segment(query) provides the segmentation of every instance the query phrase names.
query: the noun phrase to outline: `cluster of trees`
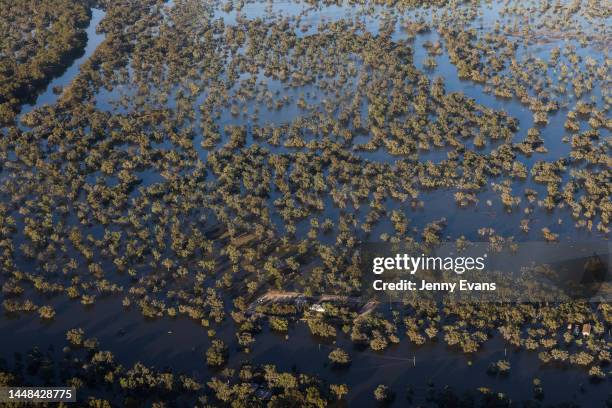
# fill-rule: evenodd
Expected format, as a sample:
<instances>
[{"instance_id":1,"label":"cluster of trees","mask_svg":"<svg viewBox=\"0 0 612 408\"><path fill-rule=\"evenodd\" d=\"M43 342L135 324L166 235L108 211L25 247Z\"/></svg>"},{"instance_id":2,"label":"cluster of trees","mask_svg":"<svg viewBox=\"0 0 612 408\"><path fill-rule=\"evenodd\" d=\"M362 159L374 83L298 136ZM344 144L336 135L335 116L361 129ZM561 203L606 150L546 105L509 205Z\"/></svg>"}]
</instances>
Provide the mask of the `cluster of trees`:
<instances>
[{"instance_id":1,"label":"cluster of trees","mask_svg":"<svg viewBox=\"0 0 612 408\"><path fill-rule=\"evenodd\" d=\"M49 82L50 78L65 68L86 43L86 35L84 29L90 18L90 12L86 1L68 0L59 0L45 1L39 0L16 3L6 0L0 1L0 125L10 124L22 104L33 99L41 87Z\"/></svg>"},{"instance_id":2,"label":"cluster of trees","mask_svg":"<svg viewBox=\"0 0 612 408\"><path fill-rule=\"evenodd\" d=\"M481 106L461 93L446 93L443 80L432 81L415 67L409 49L390 39L394 25L385 25L380 37L365 36L361 22L342 21L323 24L314 36L297 36L291 23L241 19L233 26L211 19L208 11L188 2L167 15L161 6L118 3L110 7L102 25L109 37L84 66L59 105L28 115L25 120L33 133L13 129L9 142L19 158L11 165L17 177L7 182L5 193L19 208L25 241L16 248L20 256L35 260L45 277L35 285L39 291L63 291L89 305L98 293L111 294L125 289L106 278L110 270L128 274L139 282L127 289L147 317L186 314L196 319L223 321L222 295L207 292L214 280L217 290L243 284L251 291L267 283L282 288L300 268L301 260L291 257L279 262L265 261L263 273L255 273L279 238L285 243L295 240L317 244L328 279L315 272L301 285L309 292L356 290L357 282L339 269L336 258L317 239L334 232L337 244L350 247L385 219L389 198L417 208L425 204L418 201L420 190L454 188L459 206L478 202L478 193L494 178L505 178L495 189L506 206L514 209L524 204L511 188L512 180L528 178L547 184L549 194L536 204L549 209L568 203L587 228L600 216L597 228L605 232L609 219L607 171L574 172L564 194L561 175L569 169L563 162L539 162L530 170L518 162L518 152L541 146L542 140L533 129L527 141L503 144L490 152L469 150L470 142L482 147L495 141L510 141L518 128L517 120L500 111ZM231 101L241 108L264 101L275 101L276 95L253 73L261 71L293 88L319 87L333 102L334 110L310 96L306 114L280 126L218 125L217 119ZM101 111L87 97L102 89L123 86L132 81L139 85L122 113ZM167 280L189 283L186 296L163 299L144 295ZM390 216L396 235L380 237L393 241L412 238L404 211L394 210ZM586 146L589 136L575 141L575 155L604 165L607 151ZM409 159L382 163L363 159L360 150L382 149ZM204 126L216 134L204 161L197 150L195 139ZM433 148L452 148L447 160L436 163L420 161L419 152ZM439 242L443 226L436 222L420 232L424 241ZM172 44L183 43L184 51L199 57L188 65ZM203 233L218 221L228 233L222 237ZM20 292L19 275L9 275L8 291ZM327 209L340 209L337 223L318 214ZM601 119L596 110L580 104L575 112ZM80 224L104 229L102 234L79 233ZM137 29L136 21L145 22L165 35ZM367 143L353 143L353 134L369 134ZM73 279L68 285L54 274L60 270ZM246 233L254 239L238 246L234 241ZM442 44L428 44L429 53L438 55ZM229 262L232 272L212 277ZM200 113L193 105L204 95ZM304 223L311 224L307 235L300 232ZM211 300L188 299L205 294ZM194 41L197 37L210 39L204 44ZM259 143L245 145L250 136ZM228 56L218 50L235 50ZM77 276L85 269L89 277ZM39 200L24 200L29 194ZM212 256L220 252L228 258Z\"/></svg>"},{"instance_id":3,"label":"cluster of trees","mask_svg":"<svg viewBox=\"0 0 612 408\"><path fill-rule=\"evenodd\" d=\"M223 405L240 407L255 406L312 406L323 407L343 402L350 390L346 384L328 384L314 376L292 372L281 372L274 365L257 366L247 363L243 364L237 369L225 369L204 381L192 376L168 370L160 370L138 362L126 368L118 363L111 351L100 349L97 342L83 348L84 330L76 328L67 333L68 345L63 348L63 355L58 361L51 349L43 351L36 347L23 354L16 352L12 366L4 360L0 366L0 386L22 386L26 378L48 386L71 386L77 389L77 401L80 405L89 407L134 406L150 405L156 408L181 403L209 406ZM449 387L438 388L430 381L424 396L426 401L437 406L473 406L477 403L483 406L508 406L507 396L487 388L459 394ZM384 405L396 399L396 392L385 384L379 384L373 391L373 398ZM540 381L537 377L534 381L534 398L541 399L544 393ZM405 395L407 403L412 403L416 391L408 385Z\"/></svg>"},{"instance_id":4,"label":"cluster of trees","mask_svg":"<svg viewBox=\"0 0 612 408\"><path fill-rule=\"evenodd\" d=\"M335 367L345 367L351 364L351 360L350 355L345 351L339 348L336 348L329 353L328 357L329 359Z\"/></svg>"},{"instance_id":5,"label":"cluster of trees","mask_svg":"<svg viewBox=\"0 0 612 408\"><path fill-rule=\"evenodd\" d=\"M443 78L434 79L415 65L410 39L396 38L395 25L386 21L375 36L359 18L322 22L314 34L301 35L298 21L279 18L246 19L240 16L231 24L215 17L214 8L197 1L182 1L169 8L156 0L106 2L106 16L100 27L108 35L55 105L38 109L23 117L24 127L3 127L0 145L0 253L3 306L6 312L38 312L43 319L53 319L54 309L31 297L61 294L89 306L102 296L121 294L125 307L136 307L149 319L184 316L199 322L213 340L204 357L210 367L224 367L230 347L215 336L218 326L234 324L240 351L250 351L261 328L260 316L250 314L249 301L268 287L301 291L307 295L362 293L362 275L352 256L356 246L380 226L391 225L378 237L381 241L440 243L446 238L448 220L430 214L426 192L451 189L459 207L479 205L479 194L490 187L507 210L526 214L519 229L527 233L537 205L546 211L569 208L578 226L607 233L611 214L609 148L604 132L612 127L600 103L577 103L568 114L566 128L573 133L568 157L546 158L546 128L532 127L524 140L516 140L520 123L506 112L486 106L460 92L448 92ZM536 351L543 361L562 361L586 367L592 376L600 377L610 352L601 335L611 320L607 305L520 306L435 304L425 301L408 303L392 319L375 313L363 317L341 305L325 304L325 313L304 313L313 335L333 340L340 332L378 352L399 341L402 332L414 345L441 339L467 353L474 353L497 331L512 345ZM495 28L484 33L472 29L479 1L444 9L427 24L420 20L404 24L413 34L437 28L443 41L426 45L431 59L446 51L462 77L488 86L499 97L517 97L533 111L536 124L545 125L549 113L563 107L562 95L581 95L604 82L609 61L600 68L570 48L552 52L548 63L535 58L517 59L517 42ZM0 46L0 108L13 110L20 102L21 89L48 75L78 43L88 12L80 1L29 2L11 21L14 7L1 7ZM258 373L255 390L244 377L210 381L219 402L270 393L277 403L316 404L347 394L344 387L317 388L312 379L268 369ZM104 374L137 394L149 389L172 394L180 380L140 366L120 370L107 353L96 354L95 363L112 365ZM299 310L295 305L273 304L255 309L268 315L270 329L286 333ZM575 338L559 344L565 322L593 322L595 335L579 343ZM546 240L564 239L561 225L540 230ZM414 225L408 217L412 210L424 212L422 226ZM482 236L494 243L508 239L484 228ZM422 5L420 1L396 1L386 5L401 8ZM329 360L347 365L347 356L335 349ZM77 330L68 337L74 346L87 342ZM261 118L282 116L282 123L265 123ZM547 80L550 70L559 69L559 81ZM444 155L435 162L427 158L433 149ZM181 386L196 390L195 380L184 379ZM536 152L542 160L521 161ZM514 189L525 183L524 198ZM592 130L579 131L586 122Z\"/></svg>"}]
</instances>

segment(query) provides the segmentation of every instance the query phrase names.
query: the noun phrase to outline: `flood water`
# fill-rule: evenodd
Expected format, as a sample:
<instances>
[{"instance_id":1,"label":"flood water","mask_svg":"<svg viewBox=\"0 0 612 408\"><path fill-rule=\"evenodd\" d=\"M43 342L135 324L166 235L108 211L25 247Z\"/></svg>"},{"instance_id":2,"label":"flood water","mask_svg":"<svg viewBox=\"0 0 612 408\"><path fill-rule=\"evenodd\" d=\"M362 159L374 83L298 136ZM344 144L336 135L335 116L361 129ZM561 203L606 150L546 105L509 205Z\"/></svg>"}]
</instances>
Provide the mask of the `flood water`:
<instances>
[{"instance_id":1,"label":"flood water","mask_svg":"<svg viewBox=\"0 0 612 408\"><path fill-rule=\"evenodd\" d=\"M47 86L43 92L38 95L34 104L27 104L22 107L21 114L25 114L36 108L46 105L50 105L54 104L59 96L53 90L57 87L64 88L69 85L79 72L80 66L91 57L92 54L105 38L105 34L97 32L97 27L104 17L106 13L102 9L92 8L91 11L92 16L86 30L87 38L87 43L82 55L73 61L71 65L65 70L63 74L53 79Z\"/></svg>"},{"instance_id":2,"label":"flood water","mask_svg":"<svg viewBox=\"0 0 612 408\"><path fill-rule=\"evenodd\" d=\"M406 387L410 385L414 390L414 404L424 403L427 390L432 383L438 390L449 383L455 391L473 390L478 387L488 387L498 392L505 392L517 402L530 399L533 394L533 378L542 379L545 396L544 403L551 404L571 401L581 405L588 401L605 401L610 390L606 384L591 384L583 369L543 365L535 352L515 349L496 334L478 352L468 355L447 346L442 339L419 347L411 344L402 332L397 333L402 341L380 353L354 345L348 336L339 331L335 343L319 339L311 335L306 324L299 320L291 325L287 336L270 332L266 326L257 336L249 354L241 353L234 334L235 324L226 320L217 330L219 338L223 339L230 348L228 367L239 368L242 363L273 364L281 371L296 371L314 375L330 383L346 383L351 391L346 397L350 406L363 407L373 406L376 402L371 391L380 383L386 384L398 395L392 406L403 407ZM71 301L49 302L56 308L57 314L53 322L42 324L37 315L0 319L0 332L8 334L2 341L6 356L8 350L24 352L37 345L43 352L46 345L55 345L53 354L60 360L67 330L77 327L83 328L88 337L97 337L101 350L111 350L118 361L127 366L140 362L162 369L169 367L174 371L189 374L204 382L218 371L207 368L203 355L210 344L205 329L196 322L182 317L151 320L143 317L137 308L123 309L119 298L99 299L92 308ZM329 366L328 354L336 346L348 351L353 361L348 369L334 369ZM485 373L489 364L502 359L509 361L512 367L508 376L491 376Z\"/></svg>"},{"instance_id":3,"label":"flood water","mask_svg":"<svg viewBox=\"0 0 612 408\"><path fill-rule=\"evenodd\" d=\"M595 407L608 397L609 383L595 384L589 382L585 370L541 365L536 352L516 351L496 333L479 352L469 355L448 348L441 338L436 344L417 347L409 343L400 327L400 343L380 352L356 348L348 336L339 332L336 345L313 337L303 322L294 322L287 336L274 334L266 326L258 336L249 354L239 353L234 324L229 317L216 330L230 347L229 366L235 368L245 361L274 365L283 370L294 370L317 375L330 383L346 383L352 391L347 396L350 406L367 407L375 405L372 391L378 384L385 383L398 394L392 406L404 406L405 389L410 384L415 391L414 403L424 403L429 382L440 388L449 383L458 391L486 387L511 395L515 402L533 397L533 378L542 379L546 404L570 401ZM97 337L102 349L112 350L119 361L128 366L138 361L190 374L204 381L215 373L206 367L203 355L210 343L205 329L196 322L183 318L144 319L137 307L126 309L121 306L121 297L99 298L91 308L77 302L54 298L44 300L58 312L53 322L41 323L37 315L14 317L0 316L0 330L4 355L38 346L55 345L55 353L59 358L67 329L82 327L88 337ZM508 212L499 201L499 195L491 191L481 192L478 204L462 209L455 206L452 191L437 190L422 192L420 198L427 203L427 211L411 210L407 214L412 226L421 227L444 216L448 223L445 233L454 238L464 234L469 240L478 238L477 227L492 227L500 234L517 234L521 212ZM447 92L461 92L485 106L503 110L520 121L515 140L525 139L528 129L534 126L532 113L518 100L497 98L485 92L481 85L459 79L457 70L445 53L436 58L437 68L426 71L431 79L443 76ZM355 13L353 9L334 5L311 10L308 6L284 2L269 3L247 3L239 15L244 17L297 16L306 10L310 10L301 21L309 27L298 35L310 35L320 21L344 18ZM105 14L101 9L92 9L92 18L87 31L88 42L84 52L60 77L53 79L32 105L22 106L22 115L40 106L54 104L58 97L53 91L54 86L66 87L79 72L79 68L92 54L105 37L95 31ZM555 210L534 219L530 233L520 235L522 240L536 240L539 236L541 227L556 224L564 239L581 241L601 238L597 233L575 229L570 212ZM550 122L541 132L549 152L523 159L528 167L538 160L548 160L567 155L571 147L561 141L566 109L550 115ZM279 110L261 109L259 123L284 124L294 119L302 113L293 103ZM416 66L422 70L427 53L423 46L426 41L438 41L439 35L433 31L417 35L411 45ZM351 354L353 362L349 369L337 370L327 366L329 350L338 345ZM122 111L113 103L131 91L127 89L108 91L103 89L96 98L99 108L115 112ZM509 360L512 368L507 377L486 375L486 369L490 363L501 359ZM356 152L360 157L393 165L399 159L381 149L374 152ZM218 119L219 125L254 125L249 119L242 116L236 117L227 112ZM324 97L313 88L287 90L293 100L303 92L312 92L311 104L319 103ZM512 187L517 193L528 187L545 194L546 186L527 181L518 182ZM446 152L441 149L423 153L421 157L436 162L446 158ZM380 21L373 17L356 15L365 20L369 30L376 34ZM143 187L158 182L161 176L154 172L142 175ZM223 18L226 24L236 24L237 11L226 13L218 12L217 18ZM322 214L336 220L340 210L329 203ZM370 234L375 237L393 228L383 221ZM496 6L483 6L486 10L481 22L495 15ZM403 41L406 37L398 21L394 41ZM308 219L298 223L298 235L308 230ZM548 45L532 51L544 56L553 47ZM600 64L606 56L592 54ZM194 145L200 146L201 136L195 136ZM200 148L201 159L205 161L207 152ZM275 89L285 92L279 82ZM357 212L362 219L366 211ZM267 83L274 90L273 80Z\"/></svg>"}]
</instances>

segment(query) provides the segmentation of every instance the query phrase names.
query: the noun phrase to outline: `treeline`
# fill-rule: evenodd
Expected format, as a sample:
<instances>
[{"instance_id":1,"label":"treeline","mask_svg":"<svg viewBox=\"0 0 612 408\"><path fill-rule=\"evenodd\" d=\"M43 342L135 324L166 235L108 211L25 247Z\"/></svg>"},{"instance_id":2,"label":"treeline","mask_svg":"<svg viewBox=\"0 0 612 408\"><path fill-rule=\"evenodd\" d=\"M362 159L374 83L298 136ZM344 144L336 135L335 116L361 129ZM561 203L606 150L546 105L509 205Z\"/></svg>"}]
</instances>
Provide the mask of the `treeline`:
<instances>
[{"instance_id":1,"label":"treeline","mask_svg":"<svg viewBox=\"0 0 612 408\"><path fill-rule=\"evenodd\" d=\"M10 123L22 104L33 98L37 90L48 82L51 77L66 68L76 53L85 46L87 38L84 30L91 17L89 3L85 0L37 0L16 2L9 0L0 0L0 124Z\"/></svg>"}]
</instances>

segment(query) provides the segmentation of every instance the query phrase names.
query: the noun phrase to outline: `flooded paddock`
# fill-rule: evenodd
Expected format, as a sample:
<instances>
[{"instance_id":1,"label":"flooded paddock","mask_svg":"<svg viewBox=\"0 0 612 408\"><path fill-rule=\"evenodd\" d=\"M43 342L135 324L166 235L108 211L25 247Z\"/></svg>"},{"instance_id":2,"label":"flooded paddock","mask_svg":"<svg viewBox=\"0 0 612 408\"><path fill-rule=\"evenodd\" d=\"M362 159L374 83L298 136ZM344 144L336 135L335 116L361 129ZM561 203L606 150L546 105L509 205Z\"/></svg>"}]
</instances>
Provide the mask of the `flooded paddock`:
<instances>
[{"instance_id":1,"label":"flooded paddock","mask_svg":"<svg viewBox=\"0 0 612 408\"><path fill-rule=\"evenodd\" d=\"M611 14L604 1L339 2L257 1L206 2L191 0L129 2L119 1L87 2L91 17L81 29L87 38L64 69L31 84L30 103L0 95L0 252L3 314L0 318L3 350L0 371L6 383L75 385L81 402L106 399L112 406L181 406L328 405L371 406L385 398L391 406L444 406L463 399L466 406L519 406L524 402L553 406L602 406L609 400L611 311L608 303L457 305L378 303L362 297L363 279L353 262L354 249L363 242L453 242L459 239L497 243L541 241L572 242L608 242L611 210L610 155ZM0 56L3 67L25 58L7 45ZM335 367L329 353L340 348L352 360L347 367ZM53 28L55 17L36 29L20 22L26 44L42 27ZM395 398L373 391L384 384ZM574 331L586 324L594 330L589 335ZM282 301L268 293L290 293ZM13 80L5 68L2 79Z\"/></svg>"}]
</instances>

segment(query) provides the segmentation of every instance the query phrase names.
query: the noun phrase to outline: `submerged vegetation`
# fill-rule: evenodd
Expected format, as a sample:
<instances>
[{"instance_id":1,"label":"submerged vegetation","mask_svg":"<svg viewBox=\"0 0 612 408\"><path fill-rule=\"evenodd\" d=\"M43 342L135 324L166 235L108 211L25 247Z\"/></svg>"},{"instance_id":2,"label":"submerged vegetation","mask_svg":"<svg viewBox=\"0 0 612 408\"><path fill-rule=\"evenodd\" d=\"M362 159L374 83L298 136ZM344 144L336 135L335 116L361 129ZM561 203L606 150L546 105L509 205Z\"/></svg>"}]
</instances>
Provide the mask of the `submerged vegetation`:
<instances>
[{"instance_id":1,"label":"submerged vegetation","mask_svg":"<svg viewBox=\"0 0 612 408\"><path fill-rule=\"evenodd\" d=\"M75 0L38 0L16 3L10 0L1 0L0 5L0 126L12 122L22 103L29 102L37 94L40 87L46 85L51 78L67 66L74 57L84 46L87 39L84 29L90 18L89 5L87 1Z\"/></svg>"},{"instance_id":2,"label":"submerged vegetation","mask_svg":"<svg viewBox=\"0 0 612 408\"><path fill-rule=\"evenodd\" d=\"M356 350L335 346L324 354L328 368L349 373L364 352L383 354L394 347L420 348L442 342L452 351L474 356L495 336L513 350L526 350L544 366L572 367L594 382L610 380L612 306L608 303L518 304L436 304L425 299L396 305L392 312L374 303L354 305L363 292L363 276L353 256L360 243L371 241L437 244L446 241L488 241L492 246L525 240L557 242L608 238L612 213L610 87L610 10L603 1L399 2L293 3L172 1L116 1L38 0L0 8L0 252L3 310L13 318L35 314L46 325L55 325L68 308L95 308L100 300L113 299L151 321L186 318L199 325L204 346L199 358L207 378L195 378L138 363L129 368L73 327L66 335L69 344L61 379L78 388L121 390L113 403L136 406L142 400L163 406L185 392L201 405L250 406L254 404L323 406L352 398L352 384L329 384L316 373L279 372L273 364L255 364L247 360L266 334L290 340L296 325L306 323L313 348L347 338ZM85 46L84 30L93 6L103 8L106 14L97 30L106 36L66 88L57 91L58 101L18 116L19 109ZM438 406L461 399L452 389L430 386L421 398ZM403 400L405 392L379 384L366 393L383 404ZM508 359L496 357L485 370L493 377L511 378L516 368ZM470 400L506 406L510 397L482 387ZM21 384L19 363L13 372L0 365L0 378L7 384ZM593 329L587 336L566 327L585 324ZM544 398L542 385L533 380L534 399ZM111 404L91 399L90 406Z\"/></svg>"}]
</instances>

